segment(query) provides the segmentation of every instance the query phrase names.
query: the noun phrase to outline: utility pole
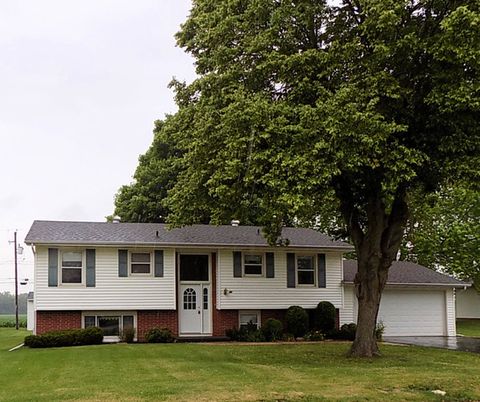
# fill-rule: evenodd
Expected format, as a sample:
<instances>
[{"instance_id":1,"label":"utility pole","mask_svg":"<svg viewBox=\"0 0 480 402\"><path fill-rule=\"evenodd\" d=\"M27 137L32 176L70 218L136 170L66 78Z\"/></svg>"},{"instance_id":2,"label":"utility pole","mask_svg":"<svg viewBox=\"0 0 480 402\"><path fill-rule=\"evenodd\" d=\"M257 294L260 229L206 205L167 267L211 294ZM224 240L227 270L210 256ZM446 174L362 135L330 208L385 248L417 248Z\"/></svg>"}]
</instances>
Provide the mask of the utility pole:
<instances>
[{"instance_id":1,"label":"utility pole","mask_svg":"<svg viewBox=\"0 0 480 402\"><path fill-rule=\"evenodd\" d=\"M15 231L14 234L14 252L15 274L15 324L16 330L20 329L19 328L18 304L18 272L17 251L17 231Z\"/></svg>"},{"instance_id":2,"label":"utility pole","mask_svg":"<svg viewBox=\"0 0 480 402\"><path fill-rule=\"evenodd\" d=\"M19 328L18 305L18 266L17 255L18 251L17 240L17 230L15 230L14 235L14 240L8 242L14 244L14 255L15 277L15 327L17 331Z\"/></svg>"}]
</instances>

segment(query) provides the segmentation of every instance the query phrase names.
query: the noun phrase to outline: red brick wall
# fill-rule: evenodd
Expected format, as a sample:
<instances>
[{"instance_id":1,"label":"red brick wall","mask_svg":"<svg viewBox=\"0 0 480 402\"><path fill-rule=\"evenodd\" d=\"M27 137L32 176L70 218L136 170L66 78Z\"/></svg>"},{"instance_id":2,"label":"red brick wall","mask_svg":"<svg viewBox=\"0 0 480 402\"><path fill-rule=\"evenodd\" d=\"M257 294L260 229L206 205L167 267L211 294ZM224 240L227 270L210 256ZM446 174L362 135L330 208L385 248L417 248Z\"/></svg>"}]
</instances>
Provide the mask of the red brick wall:
<instances>
[{"instance_id":1,"label":"red brick wall","mask_svg":"<svg viewBox=\"0 0 480 402\"><path fill-rule=\"evenodd\" d=\"M267 320L271 318L276 319L280 321L284 324L285 324L285 320L284 322L286 310L261 310L261 325L263 325Z\"/></svg>"},{"instance_id":2,"label":"red brick wall","mask_svg":"<svg viewBox=\"0 0 480 402\"><path fill-rule=\"evenodd\" d=\"M36 334L42 334L46 332L57 330L74 329L81 328L82 325L81 320L81 311L36 311Z\"/></svg>"},{"instance_id":3,"label":"red brick wall","mask_svg":"<svg viewBox=\"0 0 480 402\"><path fill-rule=\"evenodd\" d=\"M138 310L137 313L137 332L139 341L144 341L144 336L146 332L150 329L155 327L162 328L169 328L176 337L178 334L178 316L177 311L173 310Z\"/></svg>"}]
</instances>

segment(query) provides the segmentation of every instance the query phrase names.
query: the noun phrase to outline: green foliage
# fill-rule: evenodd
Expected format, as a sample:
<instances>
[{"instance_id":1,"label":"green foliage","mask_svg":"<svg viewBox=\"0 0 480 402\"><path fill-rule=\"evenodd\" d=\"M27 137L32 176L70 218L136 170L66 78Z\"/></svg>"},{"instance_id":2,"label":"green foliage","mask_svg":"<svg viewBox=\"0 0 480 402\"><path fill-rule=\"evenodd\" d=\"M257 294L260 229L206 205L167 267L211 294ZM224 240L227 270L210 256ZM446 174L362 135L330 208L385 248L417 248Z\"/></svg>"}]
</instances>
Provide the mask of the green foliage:
<instances>
[{"instance_id":1,"label":"green foliage","mask_svg":"<svg viewBox=\"0 0 480 402\"><path fill-rule=\"evenodd\" d=\"M315 330L319 330L324 333L327 333L335 328L336 312L335 306L331 303L327 301L321 301L317 306L314 312L314 326L313 326Z\"/></svg>"},{"instance_id":2,"label":"green foliage","mask_svg":"<svg viewBox=\"0 0 480 402\"><path fill-rule=\"evenodd\" d=\"M480 262L478 256L478 250L480 250L480 192L476 189L462 185L460 186L448 186L431 195L424 201L418 199L420 195L414 196L412 206L412 218L408 226L401 251L401 258L415 262L433 269L439 269L467 280L473 280L478 289L480 289Z\"/></svg>"},{"instance_id":3,"label":"green foliage","mask_svg":"<svg viewBox=\"0 0 480 402\"><path fill-rule=\"evenodd\" d=\"M247 342L263 342L267 340L262 330L257 328L257 325L250 321L246 326L243 326L239 328L232 328L227 330L226 334L230 339L234 341Z\"/></svg>"},{"instance_id":4,"label":"green foliage","mask_svg":"<svg viewBox=\"0 0 480 402\"><path fill-rule=\"evenodd\" d=\"M120 342L133 343L134 341L136 331L135 328L131 327L127 328L125 328L121 331L120 336Z\"/></svg>"},{"instance_id":5,"label":"green foliage","mask_svg":"<svg viewBox=\"0 0 480 402\"><path fill-rule=\"evenodd\" d=\"M316 0L285 2L273 1L197 0L177 37L178 44L195 58L198 78L191 83L172 82L179 110L161 129L160 142L171 144L176 151L159 157L160 171L149 170L150 162L141 163L136 179L146 191L124 191L120 204L133 203L131 220L166 219L172 225L206 222L215 224L228 223L233 217L245 224L256 223L263 226L269 244L288 244L288 239L279 239L281 226L296 224L322 227L330 218L323 216L331 209L324 206L331 201L341 212L342 221L331 219L355 245L363 286L359 290L372 293L360 298L359 308L364 308L363 300L376 300L384 285L385 272L397 256L411 206L409 195L419 192L418 200L449 182L478 182L480 161L480 4L477 0L443 1L345 1L338 5ZM159 195L150 206L165 209L147 216L149 197L156 191ZM371 318L358 325L374 326ZM155 166L156 153L152 152L150 165ZM370 278L382 278L379 284Z\"/></svg>"},{"instance_id":6,"label":"green foliage","mask_svg":"<svg viewBox=\"0 0 480 402\"><path fill-rule=\"evenodd\" d=\"M325 336L323 332L314 330L307 333L304 338L308 341L323 341L325 338Z\"/></svg>"},{"instance_id":7,"label":"green foliage","mask_svg":"<svg viewBox=\"0 0 480 402\"><path fill-rule=\"evenodd\" d=\"M0 328L14 328L16 325L15 319L15 315L9 315L0 315ZM25 315L19 315L19 327L22 328L26 328L27 326L27 321Z\"/></svg>"},{"instance_id":8,"label":"green foliage","mask_svg":"<svg viewBox=\"0 0 480 402\"><path fill-rule=\"evenodd\" d=\"M309 326L309 321L308 314L302 307L298 306L291 306L286 310L285 318L286 328L288 332L293 334L295 338L304 336L308 330Z\"/></svg>"},{"instance_id":9,"label":"green foliage","mask_svg":"<svg viewBox=\"0 0 480 402\"><path fill-rule=\"evenodd\" d=\"M40 335L30 335L25 337L24 345L33 348L39 348L60 347L71 346L88 345L101 344L103 341L103 332L100 328L94 327L90 327L90 328L74 330L57 331L53 331Z\"/></svg>"},{"instance_id":10,"label":"green foliage","mask_svg":"<svg viewBox=\"0 0 480 402\"><path fill-rule=\"evenodd\" d=\"M145 337L146 342L151 343L170 343L174 342L175 338L172 333L170 329L166 328L152 328L146 332Z\"/></svg>"},{"instance_id":11,"label":"green foliage","mask_svg":"<svg viewBox=\"0 0 480 402\"><path fill-rule=\"evenodd\" d=\"M282 322L276 319L270 318L265 321L266 322L262 325L261 330L264 336L267 341L276 341L282 339L283 333L283 326Z\"/></svg>"}]
</instances>

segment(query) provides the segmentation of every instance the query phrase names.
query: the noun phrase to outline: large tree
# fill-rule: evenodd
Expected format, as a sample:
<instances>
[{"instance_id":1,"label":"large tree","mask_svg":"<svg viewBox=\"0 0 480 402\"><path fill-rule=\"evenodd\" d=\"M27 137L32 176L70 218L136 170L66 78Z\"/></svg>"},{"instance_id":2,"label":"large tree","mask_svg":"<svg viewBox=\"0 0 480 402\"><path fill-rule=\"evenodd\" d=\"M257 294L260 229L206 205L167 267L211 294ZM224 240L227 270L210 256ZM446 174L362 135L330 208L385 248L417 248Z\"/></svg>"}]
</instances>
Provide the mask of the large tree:
<instances>
[{"instance_id":1,"label":"large tree","mask_svg":"<svg viewBox=\"0 0 480 402\"><path fill-rule=\"evenodd\" d=\"M411 194L429 194L446 182L478 180L480 91L480 13L478 1L419 0L344 0L339 7L315 0L195 0L188 19L177 36L178 44L196 58L198 79L189 85L175 82L182 131L176 133L181 152L178 175L164 203L169 210L168 221L175 225L199 222L207 215L211 223L224 223L235 217L249 223L251 211L255 211L255 221L265 226L265 232L272 244L287 244L279 236L281 226L288 223L315 223L331 205L339 207L346 233L354 244L358 261L358 271L355 281L359 305L357 334L350 353L356 356L371 356L379 354L374 332L379 305L389 267L399 251L412 200Z\"/></svg>"},{"instance_id":2,"label":"large tree","mask_svg":"<svg viewBox=\"0 0 480 402\"><path fill-rule=\"evenodd\" d=\"M480 291L480 193L477 188L465 185L443 187L438 191L427 196L417 202L412 206L409 220L401 249L400 258L417 262L425 266L455 275L466 280L472 280L476 288Z\"/></svg>"}]
</instances>

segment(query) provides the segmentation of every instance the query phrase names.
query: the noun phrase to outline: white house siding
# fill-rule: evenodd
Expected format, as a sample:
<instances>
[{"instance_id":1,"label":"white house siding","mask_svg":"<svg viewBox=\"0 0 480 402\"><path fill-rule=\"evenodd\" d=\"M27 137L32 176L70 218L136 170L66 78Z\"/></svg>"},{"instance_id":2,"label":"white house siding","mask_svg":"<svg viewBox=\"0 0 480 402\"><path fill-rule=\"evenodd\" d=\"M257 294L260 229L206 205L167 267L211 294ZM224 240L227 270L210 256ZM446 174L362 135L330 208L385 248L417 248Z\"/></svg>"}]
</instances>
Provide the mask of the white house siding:
<instances>
[{"instance_id":1,"label":"white house siding","mask_svg":"<svg viewBox=\"0 0 480 402\"><path fill-rule=\"evenodd\" d=\"M480 319L480 293L473 288L466 289L458 289L456 292L456 314L457 318Z\"/></svg>"},{"instance_id":2,"label":"white house siding","mask_svg":"<svg viewBox=\"0 0 480 402\"><path fill-rule=\"evenodd\" d=\"M383 322L385 326L385 336L456 336L455 324L454 293L453 289L435 288L395 288L387 287L382 296L378 320ZM357 322L358 302L354 295L354 286L345 285L345 299L344 308L340 310L340 323Z\"/></svg>"},{"instance_id":3,"label":"white house siding","mask_svg":"<svg viewBox=\"0 0 480 402\"><path fill-rule=\"evenodd\" d=\"M60 285L56 287L48 287L48 247L37 246L35 260L35 310L139 310L143 309L162 310L176 309L175 282L175 249L164 249L164 277L142 276L118 277L118 248L102 247L96 247L96 287L89 287L73 285Z\"/></svg>"},{"instance_id":4,"label":"white house siding","mask_svg":"<svg viewBox=\"0 0 480 402\"><path fill-rule=\"evenodd\" d=\"M354 285L343 285L344 297L344 303L343 308L340 309L339 313L340 325L348 323L356 322L356 313L357 309L356 300L354 294Z\"/></svg>"},{"instance_id":5,"label":"white house siding","mask_svg":"<svg viewBox=\"0 0 480 402\"><path fill-rule=\"evenodd\" d=\"M257 277L233 277L233 250L218 250L218 261L217 308L222 309L285 309L293 305L297 305L307 308L315 308L320 301L329 301L337 308L343 307L342 271L342 252L326 252L326 288L308 287L287 288L287 276L286 251L275 251L275 278ZM315 249L312 253L324 252ZM287 252L296 252L294 249ZM228 290L225 296L225 289Z\"/></svg>"},{"instance_id":6,"label":"white house siding","mask_svg":"<svg viewBox=\"0 0 480 402\"><path fill-rule=\"evenodd\" d=\"M27 330L34 331L35 321L34 305L34 301L32 300L27 300Z\"/></svg>"}]
</instances>

